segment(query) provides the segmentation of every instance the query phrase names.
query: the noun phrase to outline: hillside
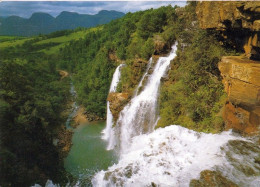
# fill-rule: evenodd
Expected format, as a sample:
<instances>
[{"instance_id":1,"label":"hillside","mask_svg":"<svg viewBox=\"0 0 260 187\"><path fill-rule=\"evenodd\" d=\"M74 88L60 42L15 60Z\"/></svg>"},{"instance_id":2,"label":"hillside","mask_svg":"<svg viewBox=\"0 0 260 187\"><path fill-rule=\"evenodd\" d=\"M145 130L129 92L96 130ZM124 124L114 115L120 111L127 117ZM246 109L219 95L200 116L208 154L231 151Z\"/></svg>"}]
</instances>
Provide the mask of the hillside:
<instances>
[{"instance_id":1,"label":"hillside","mask_svg":"<svg viewBox=\"0 0 260 187\"><path fill-rule=\"evenodd\" d=\"M243 29L237 26L233 13L229 15L223 13L227 6L234 6L234 11L242 11L245 15L253 9L251 4L239 4L216 2L197 3L191 1L183 8L169 6L126 14L122 17L122 13L102 11L94 17L99 20L98 24L107 22L113 18L121 17L101 26L58 31L49 34L30 37L22 37L0 36L0 76L1 88L0 106L1 160L0 165L1 169L0 186L30 186L36 183L44 185L48 179L63 186L70 181L75 182L65 170L63 159L60 152L61 147L53 144L65 122L63 114L70 97L69 89L71 80L77 93L77 104L83 108L86 114L105 118L108 105L113 116L111 128L116 129L114 136L120 148L121 139L129 136L126 132L122 137L121 133L133 128L129 137L136 140L138 144L149 142L149 149L155 147L155 152L139 154L148 159L145 170L150 163L151 153L159 155L165 151L170 160L176 158L174 154L181 152L168 145L176 146L181 134L180 149L185 151L178 155L181 159L195 149L194 155L200 153L198 157L190 157L183 167L177 162L168 164L163 159L154 157L159 162L157 166L181 166L178 171L161 172L163 176L171 177L169 181L180 171L188 170L180 175L186 176L191 173L186 164L193 166L193 162L198 163L193 168L200 168L204 163L215 163L211 160L217 155L224 155L222 144L215 148L223 151L214 153L212 157L205 157L202 147L209 146L205 150L209 151L219 142L232 132L219 133L232 127L242 134L259 134L259 60L259 43L258 39L259 31L255 27ZM19 22L18 27L26 25L36 32L47 22L52 30L56 24L63 29L69 23L71 29L83 23L93 26L94 21L84 22L92 16L63 12L55 18L43 13L34 14L30 19L15 17L3 18L11 23ZM122 110L134 98L144 90L152 75L158 79L157 92L150 92L157 97L146 98L154 101L152 116L150 110L143 111L151 106L146 107L146 102L137 102L135 111L137 116L134 120L124 120L132 124L126 126L127 123L117 123ZM132 178L135 169L132 163L106 173L102 180L111 179L112 184L121 184L123 175L127 180ZM225 153L237 168L240 161L234 158L241 152L255 146L238 142L238 148L231 142L228 146L236 151ZM156 65L160 64L158 59L162 59L172 53L171 47L176 44L174 52L175 57L168 60L169 64L162 76L155 76ZM251 160L255 166L241 166L240 170L248 177L254 177L255 171L259 171L259 156L253 156ZM114 72L119 69L121 78L111 94L109 92ZM140 123L134 121L137 117L147 119L159 115L151 129L147 121ZM217 180L214 176L227 183L231 183L219 173L204 170L212 176L206 178ZM61 79L57 70L68 71L72 78ZM259 23L248 16L241 16L241 20L248 18L248 23ZM153 186L158 185L149 179L140 181ZM202 171L201 178L190 184L200 184L205 176ZM157 134L167 129L175 132L174 137L170 132ZM142 137L149 139L150 134L155 135L151 140L143 141ZM242 46L239 39L241 32L244 38ZM212 10L217 6L220 16ZM122 117L128 117L134 111L132 110ZM243 152L244 157L250 157L250 153ZM208 17L203 17L209 12L213 13ZM223 20L219 19L223 15L228 16ZM151 146L159 139L157 146ZM257 10L253 15L259 17ZM222 23L225 27L217 28ZM31 30L26 35L33 35ZM144 174L150 176L146 169ZM167 150L174 150L168 154ZM184 180L187 184L191 180ZM32 23L39 26L34 27Z\"/></svg>"},{"instance_id":2,"label":"hillside","mask_svg":"<svg viewBox=\"0 0 260 187\"><path fill-rule=\"evenodd\" d=\"M16 16L12 16L5 18L0 18L0 35L19 36L32 36L40 34L47 34L56 31L61 30L74 29L78 27L88 28L107 23L115 19L122 17L125 13L114 11L101 10L98 14L93 15L83 14L79 14L74 12L70 12L64 11L62 12L55 18L50 15L46 13L37 12L32 14L32 16L28 19L23 18Z\"/></svg>"}]
</instances>

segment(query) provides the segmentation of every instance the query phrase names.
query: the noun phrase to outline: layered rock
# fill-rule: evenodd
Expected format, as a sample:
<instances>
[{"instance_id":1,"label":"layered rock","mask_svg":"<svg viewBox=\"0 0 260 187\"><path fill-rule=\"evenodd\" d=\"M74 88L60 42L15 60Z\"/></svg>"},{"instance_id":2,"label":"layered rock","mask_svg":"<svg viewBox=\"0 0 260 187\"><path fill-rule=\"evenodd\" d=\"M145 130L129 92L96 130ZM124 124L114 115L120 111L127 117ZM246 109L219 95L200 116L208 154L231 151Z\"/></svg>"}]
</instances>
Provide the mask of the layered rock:
<instances>
[{"instance_id":1,"label":"layered rock","mask_svg":"<svg viewBox=\"0 0 260 187\"><path fill-rule=\"evenodd\" d=\"M223 57L219 65L228 99L224 107L223 114L226 129L234 129L245 134L259 134L260 118L260 65L259 61L253 61L248 59L260 60L260 2L255 1L249 2L245 1L241 2L228 1L224 2L214 2L199 2L197 5L196 11L200 27L203 29L216 30L220 31L222 37L219 38L224 45L233 47L240 51L245 53L244 57Z\"/></svg>"},{"instance_id":2,"label":"layered rock","mask_svg":"<svg viewBox=\"0 0 260 187\"><path fill-rule=\"evenodd\" d=\"M222 2L212 2L202 2L198 3L196 12L198 17L199 23L201 28L206 29L215 29L223 31L223 38L227 41L234 47L240 50L244 50L247 57L254 59L260 59L260 41L259 37L260 33L260 2L255 1L251 2L242 1L236 2L232 1Z\"/></svg>"},{"instance_id":3,"label":"layered rock","mask_svg":"<svg viewBox=\"0 0 260 187\"><path fill-rule=\"evenodd\" d=\"M109 93L108 98L110 110L113 116L114 121L118 120L119 114L123 108L127 103L129 101L130 97L128 93L115 93L111 92L113 93Z\"/></svg>"},{"instance_id":4,"label":"layered rock","mask_svg":"<svg viewBox=\"0 0 260 187\"><path fill-rule=\"evenodd\" d=\"M196 180L195 179L191 180L190 185L190 187L237 187L237 185L231 181L222 176L219 172L207 170L205 170L200 173L200 179Z\"/></svg>"},{"instance_id":5,"label":"layered rock","mask_svg":"<svg viewBox=\"0 0 260 187\"><path fill-rule=\"evenodd\" d=\"M259 133L260 121L260 63L250 60L239 57L223 57L219 65L220 70L222 75L226 93L228 94L228 101L224 108L223 116L227 130L228 129L232 128L244 133L249 134L255 134Z\"/></svg>"}]
</instances>

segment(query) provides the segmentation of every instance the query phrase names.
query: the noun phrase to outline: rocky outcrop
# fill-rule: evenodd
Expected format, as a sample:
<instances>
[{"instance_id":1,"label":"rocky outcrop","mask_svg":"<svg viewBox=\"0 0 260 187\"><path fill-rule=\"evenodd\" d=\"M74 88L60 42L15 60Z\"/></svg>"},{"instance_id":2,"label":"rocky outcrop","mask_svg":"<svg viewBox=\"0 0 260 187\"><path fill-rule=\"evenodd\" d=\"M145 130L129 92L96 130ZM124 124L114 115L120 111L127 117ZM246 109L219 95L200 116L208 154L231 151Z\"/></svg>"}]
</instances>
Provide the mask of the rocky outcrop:
<instances>
[{"instance_id":1,"label":"rocky outcrop","mask_svg":"<svg viewBox=\"0 0 260 187\"><path fill-rule=\"evenodd\" d=\"M223 116L227 130L228 129L232 128L244 133L249 134L255 134L259 133L260 123L260 63L240 57L223 57L219 64L219 68L221 72L223 79L223 83L225 87L225 90L228 95L228 101L224 108Z\"/></svg>"},{"instance_id":2,"label":"rocky outcrop","mask_svg":"<svg viewBox=\"0 0 260 187\"><path fill-rule=\"evenodd\" d=\"M200 179L196 180L195 179L191 180L190 185L190 187L235 187L239 186L237 185L231 181L222 176L219 172L207 170L205 170L200 173Z\"/></svg>"},{"instance_id":3,"label":"rocky outcrop","mask_svg":"<svg viewBox=\"0 0 260 187\"><path fill-rule=\"evenodd\" d=\"M53 139L53 144L58 148L60 160L62 160L67 157L68 154L72 145L72 138L73 132L70 130L66 129L66 127L61 125L58 131L55 139Z\"/></svg>"},{"instance_id":4,"label":"rocky outcrop","mask_svg":"<svg viewBox=\"0 0 260 187\"><path fill-rule=\"evenodd\" d=\"M220 34L219 40L224 45L236 48L237 50L245 53L244 57L223 57L219 65L219 69L223 78L223 81L228 98L223 110L223 117L226 129L234 129L244 134L259 134L260 122L260 61L255 61L260 59L260 2L254 1L250 2L248 1L238 2L230 1L212 2L198 2L197 5L196 11L200 27L203 29L214 30L218 30Z\"/></svg>"},{"instance_id":5,"label":"rocky outcrop","mask_svg":"<svg viewBox=\"0 0 260 187\"><path fill-rule=\"evenodd\" d=\"M167 44L162 37L163 36L157 35L155 35L154 38L154 47L155 45L154 49L155 47L154 54L157 55L167 53L169 48L171 47L167 46Z\"/></svg>"},{"instance_id":6,"label":"rocky outcrop","mask_svg":"<svg viewBox=\"0 0 260 187\"><path fill-rule=\"evenodd\" d=\"M197 4L197 8L196 12L198 17L199 23L201 28L206 29L214 29L221 30L223 35L223 39L226 40L225 42L238 49L244 51L247 57L254 59L260 59L260 37L259 39L260 31L260 2L254 1L249 2L243 1L244 2L239 1L235 2L234 1L220 2L212 2L200 2Z\"/></svg>"},{"instance_id":7,"label":"rocky outcrop","mask_svg":"<svg viewBox=\"0 0 260 187\"><path fill-rule=\"evenodd\" d=\"M127 103L129 101L130 97L128 93L109 93L108 98L110 110L113 116L115 122L118 119L119 115L120 112Z\"/></svg>"}]
</instances>

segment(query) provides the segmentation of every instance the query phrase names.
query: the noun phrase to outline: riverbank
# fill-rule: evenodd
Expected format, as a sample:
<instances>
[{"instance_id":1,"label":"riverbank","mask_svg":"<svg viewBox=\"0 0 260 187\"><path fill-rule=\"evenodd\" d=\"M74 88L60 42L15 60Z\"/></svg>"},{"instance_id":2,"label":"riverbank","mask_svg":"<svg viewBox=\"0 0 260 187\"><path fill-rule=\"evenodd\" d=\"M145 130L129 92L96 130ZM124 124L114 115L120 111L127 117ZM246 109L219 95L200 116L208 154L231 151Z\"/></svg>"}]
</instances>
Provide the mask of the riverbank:
<instances>
[{"instance_id":1,"label":"riverbank","mask_svg":"<svg viewBox=\"0 0 260 187\"><path fill-rule=\"evenodd\" d=\"M73 126L74 130L76 127L83 123L87 123L88 121L86 114L85 116L85 111L84 107L80 106L77 111L75 115L72 120L71 124L70 124L72 128Z\"/></svg>"}]
</instances>

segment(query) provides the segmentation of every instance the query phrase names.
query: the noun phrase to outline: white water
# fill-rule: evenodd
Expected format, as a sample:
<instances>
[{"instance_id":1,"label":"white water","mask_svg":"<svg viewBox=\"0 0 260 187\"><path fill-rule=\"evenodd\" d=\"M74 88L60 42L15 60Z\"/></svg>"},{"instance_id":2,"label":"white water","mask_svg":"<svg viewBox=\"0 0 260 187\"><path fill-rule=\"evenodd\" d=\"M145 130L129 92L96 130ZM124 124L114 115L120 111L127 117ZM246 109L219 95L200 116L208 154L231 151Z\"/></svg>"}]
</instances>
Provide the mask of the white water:
<instances>
[{"instance_id":1,"label":"white water","mask_svg":"<svg viewBox=\"0 0 260 187\"><path fill-rule=\"evenodd\" d=\"M126 152L129 147L131 143L131 139L136 136L146 133L149 133L153 131L156 124L158 118L157 109L157 103L159 92L160 80L165 74L170 64L171 60L175 58L176 54L177 46L177 42L172 48L171 52L170 52L169 56L165 57L160 57L157 62L152 73L148 78L147 82L142 92L131 99L131 100L124 108L120 113L119 118L116 125L116 131L115 136L120 136L119 141L118 138L113 138L114 142L113 145L120 143L120 153ZM144 76L141 82L143 82ZM152 60L151 58L149 65Z\"/></svg>"},{"instance_id":2,"label":"white water","mask_svg":"<svg viewBox=\"0 0 260 187\"><path fill-rule=\"evenodd\" d=\"M221 134L211 134L199 133L180 126L173 125L165 128L160 128L149 134L143 134L133 138L127 153L122 153L119 163L112 166L106 171L101 171L96 174L92 181L93 185L98 187L109 186L124 186L128 187L157 185L162 187L167 186L184 187L189 185L191 179L199 178L200 172L207 169L219 171L223 175L240 186L260 186L260 164L253 161L259 155L260 147L242 138L232 135L231 131L222 132ZM256 176L248 177L243 171L246 169L254 171ZM240 149L235 146L241 144Z\"/></svg>"},{"instance_id":3,"label":"white water","mask_svg":"<svg viewBox=\"0 0 260 187\"><path fill-rule=\"evenodd\" d=\"M107 112L106 127L103 131L102 133L103 133L102 139L108 141L108 145L107 148L108 150L112 149L115 145L114 146L115 140L114 141L115 135L115 133L113 127L113 117L109 107L109 101L107 101ZM122 66L124 66L124 64L120 64L116 69L113 75L112 81L110 87L109 93L114 92L116 92L116 89L118 84L120 80L121 73L120 71Z\"/></svg>"}]
</instances>

